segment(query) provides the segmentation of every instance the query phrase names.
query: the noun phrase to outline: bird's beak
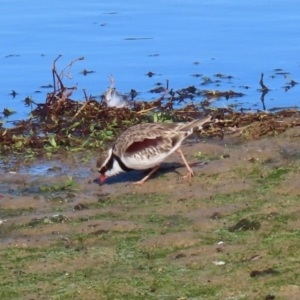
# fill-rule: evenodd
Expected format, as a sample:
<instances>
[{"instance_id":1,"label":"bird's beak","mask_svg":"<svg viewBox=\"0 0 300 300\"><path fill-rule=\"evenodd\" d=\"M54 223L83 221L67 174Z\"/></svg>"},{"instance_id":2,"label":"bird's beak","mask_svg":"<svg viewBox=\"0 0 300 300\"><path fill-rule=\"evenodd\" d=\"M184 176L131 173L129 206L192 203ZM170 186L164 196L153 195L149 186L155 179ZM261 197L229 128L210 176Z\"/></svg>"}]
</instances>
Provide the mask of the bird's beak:
<instances>
[{"instance_id":1,"label":"bird's beak","mask_svg":"<svg viewBox=\"0 0 300 300\"><path fill-rule=\"evenodd\" d=\"M106 180L106 176L103 174L101 174L100 177L100 182L102 183Z\"/></svg>"}]
</instances>

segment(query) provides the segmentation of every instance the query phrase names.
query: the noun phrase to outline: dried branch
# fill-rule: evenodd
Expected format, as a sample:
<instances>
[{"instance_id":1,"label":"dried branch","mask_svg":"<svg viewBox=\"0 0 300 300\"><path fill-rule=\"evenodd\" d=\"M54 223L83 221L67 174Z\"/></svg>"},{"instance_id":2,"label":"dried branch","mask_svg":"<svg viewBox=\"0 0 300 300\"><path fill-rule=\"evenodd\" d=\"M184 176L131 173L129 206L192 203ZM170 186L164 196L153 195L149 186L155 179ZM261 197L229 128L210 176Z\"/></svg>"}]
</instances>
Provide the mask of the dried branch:
<instances>
[{"instance_id":1,"label":"dried branch","mask_svg":"<svg viewBox=\"0 0 300 300\"><path fill-rule=\"evenodd\" d=\"M85 102L82 106L72 118L71 120L73 121L80 113L80 112L84 110L87 105L89 104L90 100L91 99L88 99L86 92L86 91L84 88L83 90L85 97L86 101Z\"/></svg>"},{"instance_id":2,"label":"dried branch","mask_svg":"<svg viewBox=\"0 0 300 300\"><path fill-rule=\"evenodd\" d=\"M84 60L84 57L81 57L76 59L71 61L60 73L60 77L62 80L64 75L65 76L70 79L71 79L71 76L69 74L72 67L74 63L80 60ZM66 70L69 69L68 74L65 74L65 70Z\"/></svg>"},{"instance_id":3,"label":"dried branch","mask_svg":"<svg viewBox=\"0 0 300 300\"><path fill-rule=\"evenodd\" d=\"M269 90L267 87L267 85L266 87L263 81L264 73L261 73L261 78L259 82L260 86L261 84L262 90L262 91L266 91L266 94Z\"/></svg>"}]
</instances>

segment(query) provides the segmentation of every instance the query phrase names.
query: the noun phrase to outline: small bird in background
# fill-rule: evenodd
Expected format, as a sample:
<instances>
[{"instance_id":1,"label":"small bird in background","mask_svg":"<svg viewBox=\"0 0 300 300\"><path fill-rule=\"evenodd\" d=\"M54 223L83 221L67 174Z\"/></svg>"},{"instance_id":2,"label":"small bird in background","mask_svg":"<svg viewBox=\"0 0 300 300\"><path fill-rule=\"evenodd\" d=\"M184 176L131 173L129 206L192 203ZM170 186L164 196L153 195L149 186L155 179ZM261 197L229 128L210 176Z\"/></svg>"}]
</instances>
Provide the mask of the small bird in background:
<instances>
[{"instance_id":1,"label":"small bird in background","mask_svg":"<svg viewBox=\"0 0 300 300\"><path fill-rule=\"evenodd\" d=\"M117 108L128 107L130 104L126 96L121 94L117 92L116 88L114 87L115 83L113 76L108 76L108 77L110 81L110 86L107 91L104 92L103 96L104 102L106 102L108 107L115 107Z\"/></svg>"},{"instance_id":2,"label":"small bird in background","mask_svg":"<svg viewBox=\"0 0 300 300\"><path fill-rule=\"evenodd\" d=\"M107 177L110 177L120 173L133 170L138 170L153 169L141 180L134 183L140 185L149 179L149 177L159 169L161 163L174 152L177 151L180 155L188 171L187 175L183 178L190 178L194 176L194 172L187 162L180 148L183 141L195 132L203 130L203 125L210 123L212 117L208 117L201 120L196 120L185 123L146 123L135 125L130 127L119 136L112 148L104 152L97 161L97 167L100 174L100 182L103 183Z\"/></svg>"}]
</instances>

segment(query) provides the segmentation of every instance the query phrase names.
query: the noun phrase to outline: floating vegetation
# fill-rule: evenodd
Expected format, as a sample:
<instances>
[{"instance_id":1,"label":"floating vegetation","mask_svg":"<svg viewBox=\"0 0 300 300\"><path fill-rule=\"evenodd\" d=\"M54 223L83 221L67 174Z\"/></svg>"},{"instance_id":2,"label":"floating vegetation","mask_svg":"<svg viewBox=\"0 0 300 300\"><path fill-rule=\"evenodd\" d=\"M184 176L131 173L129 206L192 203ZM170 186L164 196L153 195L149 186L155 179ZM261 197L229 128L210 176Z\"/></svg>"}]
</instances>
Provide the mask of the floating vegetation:
<instances>
[{"instance_id":1,"label":"floating vegetation","mask_svg":"<svg viewBox=\"0 0 300 300\"><path fill-rule=\"evenodd\" d=\"M284 109L277 112L253 112L235 111L229 107L221 108L215 108L211 106L215 99L223 98L225 99L243 97L243 94L231 90L225 91L200 90L193 85L176 91L170 90L168 80L166 87L160 86L150 91L162 94L153 101L138 101L128 100L128 105L121 107L108 106L107 101L96 101L93 97L88 97L85 89L83 92L85 100L81 101L72 100L72 95L78 86L66 87L63 82L65 78L69 76L70 69L75 62L85 58L79 58L73 61L60 72L56 69L56 62L60 57L59 55L53 63L52 70L53 82L46 87L54 90L48 93L44 103L35 103L29 96L23 101L25 105L31 107L31 113L28 119L14 122L13 127L5 128L5 121L0 121L0 154L26 154L24 158L28 158L60 151L80 151L84 149L104 149L107 143L114 140L116 136L130 126L143 122L183 122L202 117L209 114L219 122L204 129L202 133L208 135L223 136L224 132L240 134L244 138L258 138L265 135L275 135L284 131L288 128L300 125L299 111L295 109ZM263 84L263 73L260 80L263 96L270 90ZM191 101L196 96L203 96L204 100L196 104ZM7 108L1 113L5 116L12 114L12 110ZM136 91L132 90L132 99L137 95ZM214 76L229 78L221 73ZM113 82L109 91L114 93Z\"/></svg>"}]
</instances>

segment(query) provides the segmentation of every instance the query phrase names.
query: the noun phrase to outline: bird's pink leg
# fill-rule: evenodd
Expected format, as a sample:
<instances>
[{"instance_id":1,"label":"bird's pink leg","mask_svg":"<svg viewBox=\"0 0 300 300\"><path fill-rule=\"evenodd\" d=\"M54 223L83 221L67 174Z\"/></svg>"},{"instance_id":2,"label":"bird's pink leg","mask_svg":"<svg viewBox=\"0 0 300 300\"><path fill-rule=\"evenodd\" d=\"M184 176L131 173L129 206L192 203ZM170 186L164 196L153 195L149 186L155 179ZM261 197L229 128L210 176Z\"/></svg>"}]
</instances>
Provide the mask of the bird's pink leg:
<instances>
[{"instance_id":1,"label":"bird's pink leg","mask_svg":"<svg viewBox=\"0 0 300 300\"><path fill-rule=\"evenodd\" d=\"M186 175L182 178L190 178L194 176L194 172L193 171L186 160L185 157L180 148L176 150L180 155L188 171L187 175Z\"/></svg>"},{"instance_id":2,"label":"bird's pink leg","mask_svg":"<svg viewBox=\"0 0 300 300\"><path fill-rule=\"evenodd\" d=\"M150 176L156 172L159 168L161 166L157 165L159 166L156 166L150 171L148 175L147 175L141 180L137 182L132 183L135 185L141 185L150 178Z\"/></svg>"}]
</instances>

